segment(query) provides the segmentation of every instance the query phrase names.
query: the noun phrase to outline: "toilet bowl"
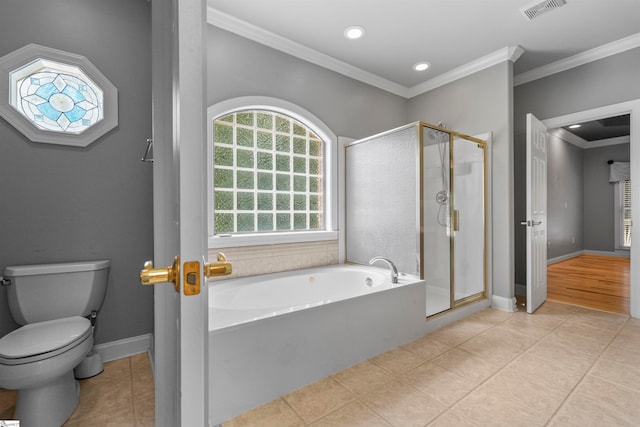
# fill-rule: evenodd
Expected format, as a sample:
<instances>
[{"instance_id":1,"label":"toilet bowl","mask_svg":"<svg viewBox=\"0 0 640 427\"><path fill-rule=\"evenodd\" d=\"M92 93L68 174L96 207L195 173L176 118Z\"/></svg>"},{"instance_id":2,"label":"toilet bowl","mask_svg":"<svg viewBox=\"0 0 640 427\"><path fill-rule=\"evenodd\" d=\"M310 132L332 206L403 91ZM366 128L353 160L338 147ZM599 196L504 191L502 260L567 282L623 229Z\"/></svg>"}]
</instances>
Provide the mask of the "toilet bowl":
<instances>
[{"instance_id":1,"label":"toilet bowl","mask_svg":"<svg viewBox=\"0 0 640 427\"><path fill-rule=\"evenodd\" d=\"M84 358L94 345L90 321L82 317L73 317L64 319L41 322L23 326L0 339L0 384L3 388L19 390L16 408L16 416L25 427L54 426L61 426L77 405L79 398L79 388L72 371Z\"/></svg>"},{"instance_id":2,"label":"toilet bowl","mask_svg":"<svg viewBox=\"0 0 640 427\"><path fill-rule=\"evenodd\" d=\"M93 321L104 297L109 261L88 262L32 266L10 267L5 268L5 280L9 279L8 294L9 305L13 317L21 326L0 339L0 387L17 391L16 415L21 427L59 427L69 418L79 401L80 387L74 376L74 368L82 364L93 348Z\"/></svg>"}]
</instances>

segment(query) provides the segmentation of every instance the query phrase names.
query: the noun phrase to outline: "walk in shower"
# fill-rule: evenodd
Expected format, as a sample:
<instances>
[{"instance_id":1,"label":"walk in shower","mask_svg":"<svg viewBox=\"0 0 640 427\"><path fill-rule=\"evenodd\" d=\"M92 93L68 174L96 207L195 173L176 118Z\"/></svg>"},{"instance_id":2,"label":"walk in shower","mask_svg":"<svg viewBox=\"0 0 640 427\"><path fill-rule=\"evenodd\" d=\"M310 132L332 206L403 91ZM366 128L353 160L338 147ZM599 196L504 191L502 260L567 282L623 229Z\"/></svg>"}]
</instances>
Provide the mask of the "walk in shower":
<instances>
[{"instance_id":1,"label":"walk in shower","mask_svg":"<svg viewBox=\"0 0 640 427\"><path fill-rule=\"evenodd\" d=\"M422 122L418 122L351 143L345 149L346 225L346 261L365 265L373 256L383 256L392 260L401 272L418 276L426 281L426 315L431 316L463 304L484 298L486 285L486 211L485 202L486 174L486 141Z\"/></svg>"}]
</instances>

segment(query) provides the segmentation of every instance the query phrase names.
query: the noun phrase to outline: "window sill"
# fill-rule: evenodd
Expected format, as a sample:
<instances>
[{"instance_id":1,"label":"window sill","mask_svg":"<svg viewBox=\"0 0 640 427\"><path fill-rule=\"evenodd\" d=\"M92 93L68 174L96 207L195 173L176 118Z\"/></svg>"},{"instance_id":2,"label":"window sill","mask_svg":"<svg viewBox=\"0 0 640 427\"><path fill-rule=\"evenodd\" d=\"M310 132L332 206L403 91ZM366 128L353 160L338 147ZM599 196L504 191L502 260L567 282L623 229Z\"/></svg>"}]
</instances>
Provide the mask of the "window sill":
<instances>
[{"instance_id":1,"label":"window sill","mask_svg":"<svg viewBox=\"0 0 640 427\"><path fill-rule=\"evenodd\" d=\"M288 232L268 234L257 234L229 235L224 237L218 236L210 236L208 239L208 248L212 249L232 247L255 246L291 243L299 243L321 241L338 240L338 231L316 231L314 232Z\"/></svg>"}]
</instances>

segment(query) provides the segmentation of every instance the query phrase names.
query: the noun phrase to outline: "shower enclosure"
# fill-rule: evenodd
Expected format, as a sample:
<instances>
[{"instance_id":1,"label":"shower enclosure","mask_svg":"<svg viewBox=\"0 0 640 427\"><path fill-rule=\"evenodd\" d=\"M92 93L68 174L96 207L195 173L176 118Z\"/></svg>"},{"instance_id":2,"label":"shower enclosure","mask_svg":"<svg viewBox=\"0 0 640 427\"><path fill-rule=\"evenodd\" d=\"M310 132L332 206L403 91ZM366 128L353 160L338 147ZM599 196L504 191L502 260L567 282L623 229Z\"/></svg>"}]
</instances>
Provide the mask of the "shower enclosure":
<instances>
[{"instance_id":1,"label":"shower enclosure","mask_svg":"<svg viewBox=\"0 0 640 427\"><path fill-rule=\"evenodd\" d=\"M392 260L401 272L419 276L425 280L427 288L426 315L431 316L463 304L484 298L486 285L485 158L486 142L445 128L421 122L417 122L348 144L345 149L346 217L346 261L365 265L373 256L384 256Z\"/></svg>"}]
</instances>

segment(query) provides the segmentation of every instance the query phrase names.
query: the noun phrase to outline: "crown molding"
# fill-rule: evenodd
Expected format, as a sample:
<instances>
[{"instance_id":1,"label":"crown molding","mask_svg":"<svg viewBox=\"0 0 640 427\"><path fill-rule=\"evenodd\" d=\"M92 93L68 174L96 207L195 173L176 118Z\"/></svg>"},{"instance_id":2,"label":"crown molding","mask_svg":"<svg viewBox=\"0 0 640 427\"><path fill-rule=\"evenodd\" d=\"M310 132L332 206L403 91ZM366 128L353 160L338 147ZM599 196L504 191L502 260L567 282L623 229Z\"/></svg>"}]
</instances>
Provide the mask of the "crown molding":
<instances>
[{"instance_id":1,"label":"crown molding","mask_svg":"<svg viewBox=\"0 0 640 427\"><path fill-rule=\"evenodd\" d=\"M351 65L298 43L261 28L211 7L207 5L207 23L214 26L241 36L275 49L357 80L403 97L408 98L408 88Z\"/></svg>"},{"instance_id":2,"label":"crown molding","mask_svg":"<svg viewBox=\"0 0 640 427\"><path fill-rule=\"evenodd\" d=\"M586 51L572 56L514 76L514 86L520 85L564 71L610 56L635 48L640 47L640 33L638 33L627 37Z\"/></svg>"},{"instance_id":3,"label":"crown molding","mask_svg":"<svg viewBox=\"0 0 640 427\"><path fill-rule=\"evenodd\" d=\"M354 79L405 98L410 98L472 74L507 60L516 61L524 51L521 46L506 47L413 87L409 88L378 76L288 39L220 11L207 5L207 23L214 26L267 46Z\"/></svg>"},{"instance_id":4,"label":"crown molding","mask_svg":"<svg viewBox=\"0 0 640 427\"><path fill-rule=\"evenodd\" d=\"M411 98L434 89L498 64L506 61L510 61L514 62L524 53L524 49L520 46L506 47L459 67L428 80L422 83L409 88L408 93L408 98Z\"/></svg>"},{"instance_id":5,"label":"crown molding","mask_svg":"<svg viewBox=\"0 0 640 427\"><path fill-rule=\"evenodd\" d=\"M552 131L552 133L564 141L583 149L589 149L626 143L630 143L630 135L605 139L590 141L584 139L562 128L559 128Z\"/></svg>"}]
</instances>

